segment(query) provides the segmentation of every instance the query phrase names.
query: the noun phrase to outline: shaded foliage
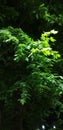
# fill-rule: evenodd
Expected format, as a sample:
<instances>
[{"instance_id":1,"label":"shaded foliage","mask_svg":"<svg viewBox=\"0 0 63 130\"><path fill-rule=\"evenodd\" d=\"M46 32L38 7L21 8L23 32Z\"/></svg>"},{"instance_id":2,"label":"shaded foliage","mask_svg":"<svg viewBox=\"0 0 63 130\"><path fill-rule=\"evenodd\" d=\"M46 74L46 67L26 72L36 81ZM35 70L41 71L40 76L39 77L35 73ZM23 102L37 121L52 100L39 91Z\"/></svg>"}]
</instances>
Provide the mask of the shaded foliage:
<instances>
[{"instance_id":1,"label":"shaded foliage","mask_svg":"<svg viewBox=\"0 0 63 130\"><path fill-rule=\"evenodd\" d=\"M51 124L56 124L58 128L62 128L62 123L63 117L62 119L63 109L62 101L63 97L63 90L62 85L63 87L62 80L63 80L62 76L57 76L59 75L63 75L63 21L63 2L58 0L59 1L51 0L31 0L33 1L27 0L14 0L16 1L8 0L0 0L0 54L0 105L0 112L1 110L0 119L1 117L0 123L2 127L1 129L14 129L26 129L34 129L43 123L49 128ZM58 34L53 37L54 30L51 29L53 29L58 30ZM57 53L58 50L61 55L61 58L58 52ZM15 29L10 26L17 27ZM40 40L38 40L40 36L41 36ZM24 125L22 127L22 124L26 124ZM53 50L57 50L57 51L53 51Z\"/></svg>"},{"instance_id":2,"label":"shaded foliage","mask_svg":"<svg viewBox=\"0 0 63 130\"><path fill-rule=\"evenodd\" d=\"M27 129L25 128L32 130L36 128L43 122L46 124L47 124L47 122L46 118L49 118L50 115L56 113L56 117L58 121L61 112L61 108L63 107L62 103L59 99L59 98L62 94L63 89L62 85L63 87L62 81L63 83L63 78L62 76L58 76L56 72L54 75L52 68L52 67L56 61L57 63L58 58L60 58L60 56L58 52L53 50L52 49L49 43L50 42L55 42L55 40L52 36L52 34L56 34L57 32L58 31L51 30L50 32L46 32L42 34L40 40L35 41L32 39L27 35L19 28L14 28L10 27L6 28L0 29L0 75L0 100L3 104L3 126L1 127L8 129ZM56 108L60 106L59 105L62 107L59 108L59 112L57 112ZM26 125L24 125L23 127L24 121ZM52 108L53 112L51 110ZM53 124L53 119L52 122ZM5 119L6 117L6 121ZM15 124L16 122L16 126Z\"/></svg>"}]
</instances>

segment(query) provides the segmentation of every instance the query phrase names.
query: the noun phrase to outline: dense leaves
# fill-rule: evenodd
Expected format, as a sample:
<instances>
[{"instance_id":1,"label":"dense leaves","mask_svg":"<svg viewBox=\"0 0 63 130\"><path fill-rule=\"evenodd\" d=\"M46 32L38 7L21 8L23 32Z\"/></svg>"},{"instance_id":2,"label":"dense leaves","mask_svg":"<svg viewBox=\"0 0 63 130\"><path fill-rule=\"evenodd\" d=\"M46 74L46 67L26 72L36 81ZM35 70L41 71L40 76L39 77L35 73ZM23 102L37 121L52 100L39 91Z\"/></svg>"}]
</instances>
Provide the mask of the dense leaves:
<instances>
[{"instance_id":1,"label":"dense leaves","mask_svg":"<svg viewBox=\"0 0 63 130\"><path fill-rule=\"evenodd\" d=\"M52 50L51 46L49 45L53 42L55 42L55 40L52 36L52 34L56 34L58 32L54 30L52 30L49 32L44 32L39 40L35 41L32 39L19 28L15 28L10 27L6 28L0 29L0 75L0 101L5 104L4 105L3 108L5 109L3 113L4 113L3 119L6 117L7 120L3 122L3 130L5 126L6 129L15 129L14 122L12 123L13 118L15 121L15 116L17 116L21 125L19 125L18 121L17 124L16 129L23 129L22 127L22 125L24 121L26 125L24 126L28 129L32 130L38 127L39 127L40 123L43 123L43 119L46 126L47 122L46 118L50 118L49 117L51 114L51 109L53 109L53 114L55 111L57 120L59 119L60 113L61 110L63 106L61 101L59 99L63 92L63 87L62 81L63 83L63 78L62 76L58 76L57 73L53 73L53 69L52 68L54 64L60 57L59 53L56 51ZM61 106L59 109L59 114L55 109L60 106L59 105ZM53 122L52 120L52 124L55 120L55 118ZM16 115L16 112L17 112L18 115ZM36 121L38 121L37 125L36 122ZM21 116L19 116L20 113ZM9 116L10 113L10 118Z\"/></svg>"},{"instance_id":2,"label":"dense leaves","mask_svg":"<svg viewBox=\"0 0 63 130\"><path fill-rule=\"evenodd\" d=\"M63 2L58 0L57 1L53 0L31 0L33 1L27 0L14 0L16 1L8 0L0 0L0 129L3 130L33 130L38 129L39 126L41 130L41 125L44 124L48 130L54 126L58 129L62 129L63 119L63 76L62 78L63 72Z\"/></svg>"}]
</instances>

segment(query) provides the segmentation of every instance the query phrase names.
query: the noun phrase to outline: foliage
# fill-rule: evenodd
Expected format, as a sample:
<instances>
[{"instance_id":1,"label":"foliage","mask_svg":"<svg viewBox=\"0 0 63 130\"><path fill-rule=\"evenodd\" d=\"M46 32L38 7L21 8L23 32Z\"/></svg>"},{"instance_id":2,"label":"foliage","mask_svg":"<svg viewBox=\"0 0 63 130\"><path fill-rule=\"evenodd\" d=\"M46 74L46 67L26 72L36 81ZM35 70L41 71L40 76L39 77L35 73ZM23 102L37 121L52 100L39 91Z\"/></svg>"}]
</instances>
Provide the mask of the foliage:
<instances>
[{"instance_id":1,"label":"foliage","mask_svg":"<svg viewBox=\"0 0 63 130\"><path fill-rule=\"evenodd\" d=\"M53 73L53 69L52 69L55 62L57 62L58 59L60 59L60 56L58 52L52 49L50 44L55 42L55 40L52 35L57 33L57 31L53 30L52 30L48 32L44 32L41 36L40 40L35 41L32 39L25 33L19 28L7 27L9 28L6 28L0 29L0 101L3 102L4 102L4 119L6 116L6 120L8 118L9 120L4 121L3 126L3 130L5 126L8 130L9 128L11 129L15 127L17 130L19 128L19 123L17 123L18 125L18 127L14 126L13 125L12 120L16 119L15 118L16 112L17 110L18 116L20 122L21 118L26 122L28 129L32 130L39 126L40 122L42 123L43 122L47 124L46 117L48 118L49 117L51 113L51 109L53 109L53 114L55 111L57 119L59 118L61 110L63 107L62 103L59 99L63 93L63 77ZM58 107L61 106L59 109L59 111L56 111L57 106ZM38 123L35 122L39 121L38 122Z\"/></svg>"},{"instance_id":2,"label":"foliage","mask_svg":"<svg viewBox=\"0 0 63 130\"><path fill-rule=\"evenodd\" d=\"M52 126L55 125L57 129L63 129L63 76L62 78L63 72L63 2L58 0L57 1L53 0L31 0L33 1L27 0L0 0L0 129L3 130L24 130L33 130L37 128L43 124L45 125L47 129L52 129ZM54 35L57 31L54 31L58 30L58 34ZM13 28L13 27L17 27L18 28ZM56 30L52 30L53 28ZM26 33L22 32L25 31Z\"/></svg>"}]
</instances>

